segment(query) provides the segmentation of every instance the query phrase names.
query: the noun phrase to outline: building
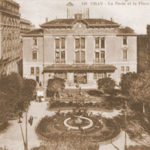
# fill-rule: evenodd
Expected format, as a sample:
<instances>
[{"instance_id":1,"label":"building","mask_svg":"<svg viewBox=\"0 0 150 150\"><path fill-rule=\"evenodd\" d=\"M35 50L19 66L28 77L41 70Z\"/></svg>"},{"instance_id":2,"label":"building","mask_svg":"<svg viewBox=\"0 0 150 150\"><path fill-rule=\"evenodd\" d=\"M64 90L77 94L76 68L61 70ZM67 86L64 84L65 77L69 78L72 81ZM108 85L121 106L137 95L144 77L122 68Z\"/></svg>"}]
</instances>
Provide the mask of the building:
<instances>
[{"instance_id":1,"label":"building","mask_svg":"<svg viewBox=\"0 0 150 150\"><path fill-rule=\"evenodd\" d=\"M27 34L23 38L23 73L24 77L30 78L34 79L39 82L43 85L46 86L49 78L58 77L64 78L66 81L66 88L74 88L79 83L81 88L96 88L96 81L101 78L108 77L113 78L118 85L122 74L129 72L137 72L137 36L131 28L127 27L123 28L117 23L111 20L88 18L82 18L82 14L75 14L75 17L71 18L63 19L56 19L42 24L40 29L34 30Z\"/></svg>"},{"instance_id":2,"label":"building","mask_svg":"<svg viewBox=\"0 0 150 150\"><path fill-rule=\"evenodd\" d=\"M21 18L20 23L20 30L21 34L24 34L32 30L33 30L33 26L31 22L29 20Z\"/></svg>"},{"instance_id":3,"label":"building","mask_svg":"<svg viewBox=\"0 0 150 150\"><path fill-rule=\"evenodd\" d=\"M12 72L18 72L18 62L20 61L21 55L21 50L20 31L20 17L19 8L19 4L15 2L12 0L0 0L0 54L1 66L0 64L1 73L8 74Z\"/></svg>"},{"instance_id":4,"label":"building","mask_svg":"<svg viewBox=\"0 0 150 150\"><path fill-rule=\"evenodd\" d=\"M137 38L137 65L138 63L137 68L137 72L140 72L138 73L143 72L149 70L150 70L150 25L147 25L147 34L143 35L138 35Z\"/></svg>"}]
</instances>

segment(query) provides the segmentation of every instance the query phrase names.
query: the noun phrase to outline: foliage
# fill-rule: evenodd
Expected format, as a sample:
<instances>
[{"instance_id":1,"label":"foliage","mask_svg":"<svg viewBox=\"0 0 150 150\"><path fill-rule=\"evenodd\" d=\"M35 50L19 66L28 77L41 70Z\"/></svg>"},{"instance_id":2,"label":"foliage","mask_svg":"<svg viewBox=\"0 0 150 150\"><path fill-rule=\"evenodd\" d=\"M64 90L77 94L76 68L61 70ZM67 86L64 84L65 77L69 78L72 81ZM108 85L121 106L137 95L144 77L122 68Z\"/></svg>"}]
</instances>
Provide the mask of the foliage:
<instances>
[{"instance_id":1,"label":"foliage","mask_svg":"<svg viewBox=\"0 0 150 150\"><path fill-rule=\"evenodd\" d=\"M85 131L78 129L80 130L68 130L64 123L64 120L68 118L73 118L74 114L76 117L77 112L69 112L67 113L59 112L59 116L58 113L51 117L47 116L41 119L36 129L36 131L40 137L42 139L45 141L54 141L54 142L63 140L68 141L70 140L75 141L78 139L83 139L87 141L88 142L92 142L92 141L96 142L100 142L111 139L117 136L120 132L120 126L118 126L116 121L114 121L111 119L106 119L101 117L101 115L88 114L88 113L83 112L82 116L87 117L93 121L93 126L89 128L84 130Z\"/></svg>"},{"instance_id":2,"label":"foliage","mask_svg":"<svg viewBox=\"0 0 150 150\"><path fill-rule=\"evenodd\" d=\"M110 97L105 97L105 99L103 101L94 103L92 102L83 102L85 103L79 102L75 102L69 101L71 102L56 101L50 102L49 108L51 109L54 108L58 108L60 109L64 107L67 108L80 108L78 107L87 108L91 108L106 109L110 110L114 109L118 109L122 108L124 103L123 104L123 100L117 97L108 96Z\"/></svg>"},{"instance_id":3,"label":"foliage","mask_svg":"<svg viewBox=\"0 0 150 150\"><path fill-rule=\"evenodd\" d=\"M97 90L88 90L87 92L90 96L94 96L98 97L102 96L103 93L101 91Z\"/></svg>"},{"instance_id":4,"label":"foliage","mask_svg":"<svg viewBox=\"0 0 150 150\"><path fill-rule=\"evenodd\" d=\"M134 72L133 73L129 72L130 73L124 74L122 75L120 84L122 92L125 94L129 94L129 90L131 86L132 81L136 80L138 76L138 74Z\"/></svg>"},{"instance_id":5,"label":"foliage","mask_svg":"<svg viewBox=\"0 0 150 150\"><path fill-rule=\"evenodd\" d=\"M24 111L28 106L32 96L33 92L35 88L36 84L34 80L27 79L23 79L19 74L15 73L11 73L10 75L3 75L0 79L0 122L4 122L10 119L12 119L12 117L14 117L20 112Z\"/></svg>"},{"instance_id":6,"label":"foliage","mask_svg":"<svg viewBox=\"0 0 150 150\"><path fill-rule=\"evenodd\" d=\"M57 97L61 96L59 95L62 90L64 89L65 85L65 80L60 78L53 78L55 79L50 79L48 80L47 91L48 96Z\"/></svg>"},{"instance_id":7,"label":"foliage","mask_svg":"<svg viewBox=\"0 0 150 150\"><path fill-rule=\"evenodd\" d=\"M132 82L131 84L130 91L129 93L132 99L136 101L149 102L150 94L150 72L143 72L145 73L140 73L140 74L137 79Z\"/></svg>"},{"instance_id":8,"label":"foliage","mask_svg":"<svg viewBox=\"0 0 150 150\"><path fill-rule=\"evenodd\" d=\"M98 89L107 90L113 90L115 87L115 81L112 79L108 77L106 78L99 79L97 82L98 88Z\"/></svg>"},{"instance_id":9,"label":"foliage","mask_svg":"<svg viewBox=\"0 0 150 150\"><path fill-rule=\"evenodd\" d=\"M44 143L44 144L38 147L33 148L30 150L98 150L99 148L99 144L86 142L83 138L82 140L82 144L80 140L81 139L76 139L76 141L70 140L66 141L62 140L64 141L50 142Z\"/></svg>"}]
</instances>

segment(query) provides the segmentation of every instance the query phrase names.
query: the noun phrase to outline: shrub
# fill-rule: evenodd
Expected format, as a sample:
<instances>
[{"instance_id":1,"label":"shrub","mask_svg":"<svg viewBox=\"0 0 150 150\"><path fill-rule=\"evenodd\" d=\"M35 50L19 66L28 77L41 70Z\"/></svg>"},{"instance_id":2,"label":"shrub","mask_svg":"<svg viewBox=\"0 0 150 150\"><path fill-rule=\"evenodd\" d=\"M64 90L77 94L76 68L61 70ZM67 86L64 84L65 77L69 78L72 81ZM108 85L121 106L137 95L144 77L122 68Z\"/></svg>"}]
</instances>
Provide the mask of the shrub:
<instances>
[{"instance_id":1,"label":"shrub","mask_svg":"<svg viewBox=\"0 0 150 150\"><path fill-rule=\"evenodd\" d=\"M92 96L97 96L98 97L102 96L103 93L101 91L95 90L91 90L87 91L88 94Z\"/></svg>"},{"instance_id":2,"label":"shrub","mask_svg":"<svg viewBox=\"0 0 150 150\"><path fill-rule=\"evenodd\" d=\"M60 78L53 78L55 79L50 79L48 80L47 91L47 96L55 97L59 97L61 95L59 95L61 91L65 88L65 80Z\"/></svg>"},{"instance_id":3,"label":"shrub","mask_svg":"<svg viewBox=\"0 0 150 150\"><path fill-rule=\"evenodd\" d=\"M109 78L102 78L104 79L99 79L97 82L98 85L98 89L105 90L113 90L115 87L115 81L113 79Z\"/></svg>"}]
</instances>

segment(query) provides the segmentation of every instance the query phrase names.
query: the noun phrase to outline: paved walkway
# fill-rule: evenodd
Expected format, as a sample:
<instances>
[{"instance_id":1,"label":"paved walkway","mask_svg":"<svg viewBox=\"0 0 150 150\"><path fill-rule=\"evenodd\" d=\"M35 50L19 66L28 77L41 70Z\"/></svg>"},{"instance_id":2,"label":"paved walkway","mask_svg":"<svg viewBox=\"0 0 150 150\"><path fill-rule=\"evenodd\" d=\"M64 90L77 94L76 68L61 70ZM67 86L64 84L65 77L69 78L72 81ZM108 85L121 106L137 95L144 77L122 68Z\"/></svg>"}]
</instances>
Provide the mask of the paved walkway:
<instances>
[{"instance_id":1,"label":"paved walkway","mask_svg":"<svg viewBox=\"0 0 150 150\"><path fill-rule=\"evenodd\" d=\"M29 144L28 142L29 148L30 150L32 147L39 146L41 142L38 138L35 132L36 125L37 125L41 118L45 116L46 115L51 115L55 113L53 112L51 112L46 109L47 107L47 103L45 102L40 103L34 102L32 102L30 107L29 109L28 116L29 118L31 114L34 117L33 124L32 126L28 125L28 138ZM10 121L10 125L6 131L6 132L0 134L0 147L5 147L5 145L8 149L9 150L24 150L23 145L23 141L21 135L21 131L18 122L18 120L13 120L15 121ZM101 144L99 150L117 150L117 146L119 149L120 150L124 150L124 132L121 132L121 133L117 139L113 142L114 146L111 143L111 142L107 144ZM129 138L127 135L127 144L130 145L134 145L135 143L129 140ZM22 127L25 129L25 119L23 119ZM25 117L26 116L22 117L25 118ZM25 130L24 131L25 133Z\"/></svg>"}]
</instances>

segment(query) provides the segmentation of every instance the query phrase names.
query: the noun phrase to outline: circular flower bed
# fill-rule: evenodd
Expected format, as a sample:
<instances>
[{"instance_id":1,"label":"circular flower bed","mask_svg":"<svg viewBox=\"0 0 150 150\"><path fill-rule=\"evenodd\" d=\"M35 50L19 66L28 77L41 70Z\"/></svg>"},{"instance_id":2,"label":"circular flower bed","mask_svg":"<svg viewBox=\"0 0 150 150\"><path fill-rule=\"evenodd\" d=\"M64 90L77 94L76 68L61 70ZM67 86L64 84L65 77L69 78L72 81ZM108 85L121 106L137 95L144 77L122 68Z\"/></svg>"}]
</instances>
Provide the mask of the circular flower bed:
<instances>
[{"instance_id":1,"label":"circular flower bed","mask_svg":"<svg viewBox=\"0 0 150 150\"><path fill-rule=\"evenodd\" d=\"M67 114L61 113L58 114L58 113L53 116L49 117L49 116L44 117L40 122L37 127L36 132L42 137L47 139L45 140L54 140L74 138L84 138L90 141L101 142L115 138L120 132L120 128L115 121L111 119L107 119L100 116L94 115L92 115L88 116L88 115L84 113L84 114L77 116L73 113L65 113Z\"/></svg>"}]
</instances>

